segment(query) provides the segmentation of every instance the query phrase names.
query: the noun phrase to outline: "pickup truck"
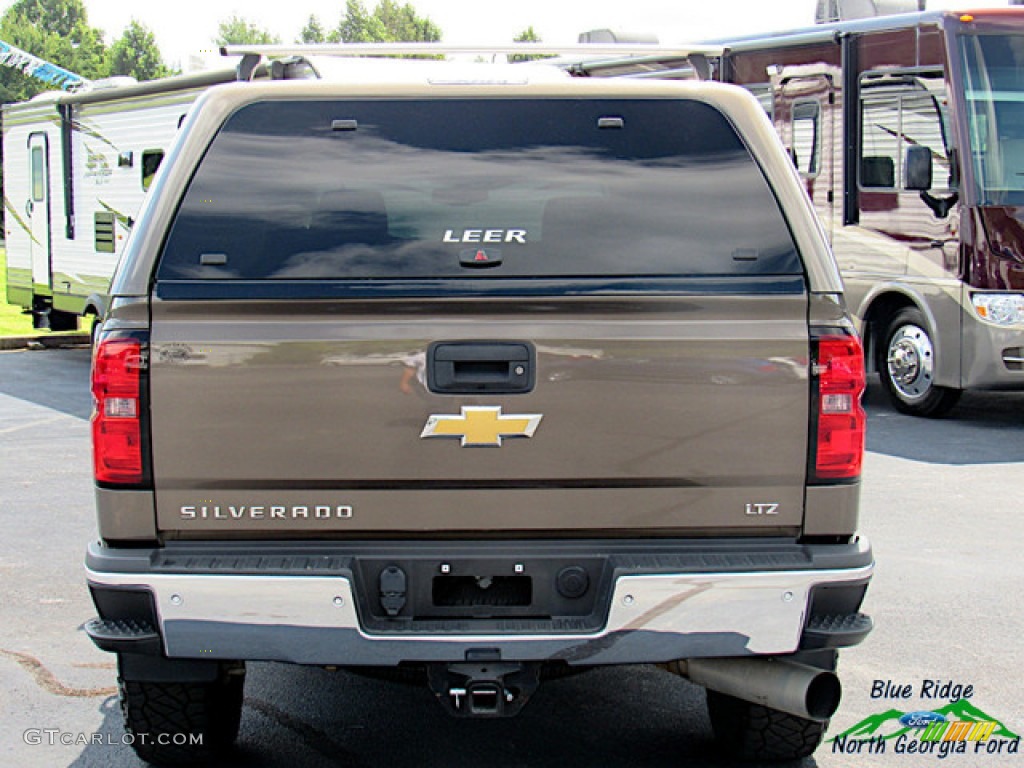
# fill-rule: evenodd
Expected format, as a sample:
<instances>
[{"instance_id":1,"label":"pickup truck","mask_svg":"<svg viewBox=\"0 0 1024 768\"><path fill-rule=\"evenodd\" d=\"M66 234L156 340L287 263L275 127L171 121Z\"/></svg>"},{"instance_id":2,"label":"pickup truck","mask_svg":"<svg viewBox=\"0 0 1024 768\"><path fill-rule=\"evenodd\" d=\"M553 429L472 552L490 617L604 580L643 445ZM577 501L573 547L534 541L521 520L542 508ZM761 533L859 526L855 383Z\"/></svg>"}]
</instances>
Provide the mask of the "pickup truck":
<instances>
[{"instance_id":1,"label":"pickup truck","mask_svg":"<svg viewBox=\"0 0 1024 768\"><path fill-rule=\"evenodd\" d=\"M860 643L872 626L860 609L873 569L872 549L857 527L865 423L863 354L844 303L838 270L793 168L756 100L739 88L715 83L576 78L544 67L483 65L482 75L449 75L444 62L408 62L375 81L316 79L245 81L211 88L195 103L149 194L112 283L110 306L94 347L94 453L99 539L87 547L87 581L99 615L86 628L98 647L116 653L124 723L140 756L161 765L217 759L237 738L247 660L401 673L421 680L454 717L490 718L516 715L546 677L603 665L655 664L705 687L713 730L726 752L747 759L794 759L814 752L840 699L836 649Z\"/></svg>"}]
</instances>

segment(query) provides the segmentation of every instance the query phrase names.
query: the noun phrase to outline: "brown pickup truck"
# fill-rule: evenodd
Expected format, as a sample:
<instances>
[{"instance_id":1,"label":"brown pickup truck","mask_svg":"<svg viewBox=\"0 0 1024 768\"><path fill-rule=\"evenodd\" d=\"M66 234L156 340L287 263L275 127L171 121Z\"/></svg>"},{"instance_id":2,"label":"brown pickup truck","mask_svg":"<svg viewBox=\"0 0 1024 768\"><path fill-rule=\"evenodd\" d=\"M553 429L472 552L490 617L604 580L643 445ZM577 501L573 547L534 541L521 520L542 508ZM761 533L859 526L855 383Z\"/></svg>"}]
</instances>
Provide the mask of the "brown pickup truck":
<instances>
[{"instance_id":1,"label":"brown pickup truck","mask_svg":"<svg viewBox=\"0 0 1024 768\"><path fill-rule=\"evenodd\" d=\"M100 540L87 548L87 580L99 614L87 627L98 647L117 653L124 724L141 756L159 764L209 759L231 746L237 734L246 661L260 660L417 674L455 717L515 715L546 676L599 665L657 664L707 687L711 722L725 749L748 759L790 759L812 753L838 704L837 649L861 642L872 624L859 610L874 566L870 546L856 531L864 427L862 351L845 308L838 271L795 173L756 100L737 87L704 82L658 82L533 75L446 77L444 62L408 62L408 73L369 84L320 80L245 82L214 87L199 98L152 188L117 272L95 351L93 426Z\"/></svg>"}]
</instances>

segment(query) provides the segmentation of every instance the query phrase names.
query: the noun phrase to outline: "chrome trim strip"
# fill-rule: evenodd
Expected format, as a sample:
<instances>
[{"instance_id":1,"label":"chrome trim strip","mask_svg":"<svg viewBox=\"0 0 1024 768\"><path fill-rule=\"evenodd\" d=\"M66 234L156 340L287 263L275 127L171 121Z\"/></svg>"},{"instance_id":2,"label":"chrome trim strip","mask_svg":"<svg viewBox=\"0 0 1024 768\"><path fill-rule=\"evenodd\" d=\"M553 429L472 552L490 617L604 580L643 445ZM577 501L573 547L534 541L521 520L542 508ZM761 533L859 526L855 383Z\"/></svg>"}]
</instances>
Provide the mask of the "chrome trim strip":
<instances>
[{"instance_id":1,"label":"chrome trim strip","mask_svg":"<svg viewBox=\"0 0 1024 768\"><path fill-rule=\"evenodd\" d=\"M874 564L852 569L739 573L630 575L617 579L606 626L591 634L384 635L367 633L360 625L350 581L345 577L182 574L124 574L87 570L88 581L95 586L147 588L152 591L168 656L195 657L191 643L177 642L175 629L203 622L244 630L254 636L283 629L346 630L357 633L360 646L374 646L401 661L417 642L452 648L459 645L495 645L549 658L554 647L567 649L614 635L640 633L681 638L726 634L747 637L746 652L753 654L777 654L795 651L799 644L811 589L816 585L850 583L869 580ZM262 658L303 662L301 655L279 653L275 643L269 643ZM318 663L314 657L304 661Z\"/></svg>"}]
</instances>

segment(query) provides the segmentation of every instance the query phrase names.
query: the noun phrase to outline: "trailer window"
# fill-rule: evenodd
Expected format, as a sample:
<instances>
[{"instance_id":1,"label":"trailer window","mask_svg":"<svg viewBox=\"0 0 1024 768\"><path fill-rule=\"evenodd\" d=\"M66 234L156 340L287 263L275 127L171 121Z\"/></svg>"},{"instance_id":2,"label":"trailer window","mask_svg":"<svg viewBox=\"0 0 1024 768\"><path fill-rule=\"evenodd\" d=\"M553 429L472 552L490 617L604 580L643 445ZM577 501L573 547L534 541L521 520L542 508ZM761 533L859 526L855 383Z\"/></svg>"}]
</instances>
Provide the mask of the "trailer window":
<instances>
[{"instance_id":1,"label":"trailer window","mask_svg":"<svg viewBox=\"0 0 1024 768\"><path fill-rule=\"evenodd\" d=\"M141 174L142 190L148 190L151 185L155 175L164 157L165 152L159 148L154 150L146 150L142 153Z\"/></svg>"},{"instance_id":2,"label":"trailer window","mask_svg":"<svg viewBox=\"0 0 1024 768\"><path fill-rule=\"evenodd\" d=\"M45 172L45 164L42 146L34 146L31 150L31 193L33 202L42 202L45 198L46 183Z\"/></svg>"},{"instance_id":3,"label":"trailer window","mask_svg":"<svg viewBox=\"0 0 1024 768\"><path fill-rule=\"evenodd\" d=\"M723 114L703 103L683 100L477 100L266 102L245 106L231 117L211 144L189 187L169 235L158 272L159 279L308 279L558 277L629 275L803 274L784 216L756 162Z\"/></svg>"}]
</instances>

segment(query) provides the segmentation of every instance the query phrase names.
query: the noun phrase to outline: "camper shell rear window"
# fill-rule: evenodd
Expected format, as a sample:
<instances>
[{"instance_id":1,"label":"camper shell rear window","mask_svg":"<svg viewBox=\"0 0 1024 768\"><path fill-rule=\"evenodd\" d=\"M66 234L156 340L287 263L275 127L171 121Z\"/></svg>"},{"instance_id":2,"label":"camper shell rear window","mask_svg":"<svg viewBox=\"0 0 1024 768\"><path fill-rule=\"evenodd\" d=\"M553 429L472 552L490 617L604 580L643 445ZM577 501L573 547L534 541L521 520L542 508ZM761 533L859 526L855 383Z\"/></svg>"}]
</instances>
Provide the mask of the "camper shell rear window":
<instances>
[{"instance_id":1,"label":"camper shell rear window","mask_svg":"<svg viewBox=\"0 0 1024 768\"><path fill-rule=\"evenodd\" d=\"M306 280L734 275L797 275L803 272L788 226L765 177L727 118L701 101L671 99L545 99L265 101L244 106L228 119L210 145L185 194L166 241L157 280Z\"/></svg>"}]
</instances>

